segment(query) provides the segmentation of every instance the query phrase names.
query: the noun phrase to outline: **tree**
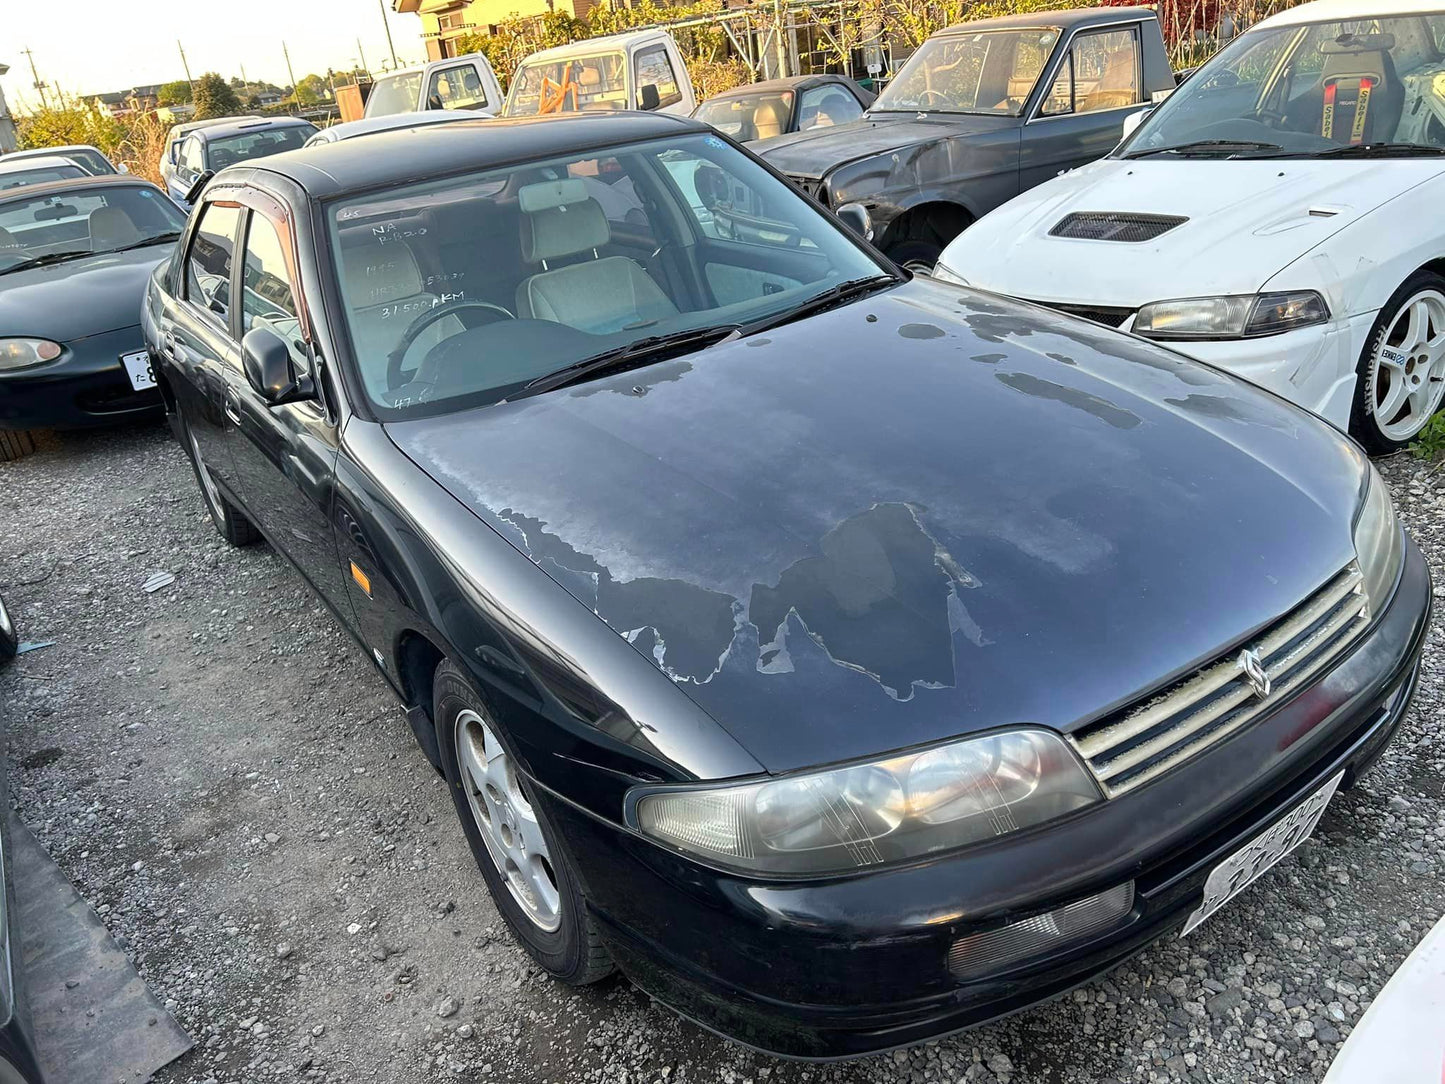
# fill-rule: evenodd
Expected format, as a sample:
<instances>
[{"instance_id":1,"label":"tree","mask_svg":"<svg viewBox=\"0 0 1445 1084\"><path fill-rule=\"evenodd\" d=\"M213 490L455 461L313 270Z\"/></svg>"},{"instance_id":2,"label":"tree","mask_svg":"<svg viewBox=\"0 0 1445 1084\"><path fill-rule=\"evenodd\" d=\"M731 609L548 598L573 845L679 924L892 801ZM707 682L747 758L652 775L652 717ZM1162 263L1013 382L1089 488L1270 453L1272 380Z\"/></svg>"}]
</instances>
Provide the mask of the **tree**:
<instances>
[{"instance_id":1,"label":"tree","mask_svg":"<svg viewBox=\"0 0 1445 1084\"><path fill-rule=\"evenodd\" d=\"M196 81L194 101L196 106L195 117L201 119L226 116L238 113L241 107L235 92L218 73L205 73Z\"/></svg>"},{"instance_id":2,"label":"tree","mask_svg":"<svg viewBox=\"0 0 1445 1084\"><path fill-rule=\"evenodd\" d=\"M177 80L162 85L158 93L158 105L165 106L190 103L192 99L192 92L190 84L187 80Z\"/></svg>"},{"instance_id":3,"label":"tree","mask_svg":"<svg viewBox=\"0 0 1445 1084\"><path fill-rule=\"evenodd\" d=\"M295 100L301 105L312 105L316 104L329 96L329 87L326 81L322 76L315 74L309 74L298 81L294 91Z\"/></svg>"}]
</instances>

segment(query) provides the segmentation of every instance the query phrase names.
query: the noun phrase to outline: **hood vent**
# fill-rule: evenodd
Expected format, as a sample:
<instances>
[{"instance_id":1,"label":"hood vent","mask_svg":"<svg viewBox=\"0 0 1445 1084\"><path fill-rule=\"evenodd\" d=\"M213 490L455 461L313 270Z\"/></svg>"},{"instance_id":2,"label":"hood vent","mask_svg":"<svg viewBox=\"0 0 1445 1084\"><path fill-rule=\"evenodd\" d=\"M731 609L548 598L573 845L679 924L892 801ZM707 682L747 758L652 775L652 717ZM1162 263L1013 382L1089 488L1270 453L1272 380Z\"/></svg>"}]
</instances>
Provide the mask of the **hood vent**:
<instances>
[{"instance_id":1,"label":"hood vent","mask_svg":"<svg viewBox=\"0 0 1445 1084\"><path fill-rule=\"evenodd\" d=\"M1186 217L1117 212L1073 212L1061 219L1050 232L1050 236L1079 239L1132 243L1149 241L1187 221Z\"/></svg>"}]
</instances>

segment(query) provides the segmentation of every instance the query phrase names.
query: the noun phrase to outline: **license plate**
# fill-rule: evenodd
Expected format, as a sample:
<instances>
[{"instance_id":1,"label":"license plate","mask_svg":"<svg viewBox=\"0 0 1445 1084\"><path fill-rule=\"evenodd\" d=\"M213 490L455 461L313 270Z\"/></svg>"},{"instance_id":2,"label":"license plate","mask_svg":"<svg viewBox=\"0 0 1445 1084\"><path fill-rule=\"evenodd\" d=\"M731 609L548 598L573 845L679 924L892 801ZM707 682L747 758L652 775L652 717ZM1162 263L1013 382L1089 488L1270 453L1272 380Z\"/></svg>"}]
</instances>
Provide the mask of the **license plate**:
<instances>
[{"instance_id":1,"label":"license plate","mask_svg":"<svg viewBox=\"0 0 1445 1084\"><path fill-rule=\"evenodd\" d=\"M146 350L122 355L120 359L125 369L134 390L139 391L157 387L151 364L150 358Z\"/></svg>"},{"instance_id":2,"label":"license plate","mask_svg":"<svg viewBox=\"0 0 1445 1084\"><path fill-rule=\"evenodd\" d=\"M1259 836L1223 861L1211 871L1205 883L1202 904L1190 915L1180 935L1185 936L1245 889L1264 873L1301 844L1310 836L1343 777L1342 771L1334 777Z\"/></svg>"}]
</instances>

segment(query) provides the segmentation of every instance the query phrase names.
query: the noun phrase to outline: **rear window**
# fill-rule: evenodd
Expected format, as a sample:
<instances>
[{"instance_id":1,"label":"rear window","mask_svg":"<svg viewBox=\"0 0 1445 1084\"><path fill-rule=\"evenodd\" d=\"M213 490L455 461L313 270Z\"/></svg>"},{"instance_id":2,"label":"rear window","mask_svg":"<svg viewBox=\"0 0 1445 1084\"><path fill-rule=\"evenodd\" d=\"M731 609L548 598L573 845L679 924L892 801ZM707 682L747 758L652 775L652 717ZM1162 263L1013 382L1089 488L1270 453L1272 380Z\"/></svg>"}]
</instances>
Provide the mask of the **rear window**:
<instances>
[{"instance_id":1,"label":"rear window","mask_svg":"<svg viewBox=\"0 0 1445 1084\"><path fill-rule=\"evenodd\" d=\"M71 179L86 176L85 171L75 164L49 167L39 167L0 173L0 190L9 189L51 181Z\"/></svg>"},{"instance_id":2,"label":"rear window","mask_svg":"<svg viewBox=\"0 0 1445 1084\"><path fill-rule=\"evenodd\" d=\"M267 129L211 140L207 143L207 162L208 168L218 171L238 162L301 148L309 138L317 132L316 127L308 125Z\"/></svg>"},{"instance_id":3,"label":"rear window","mask_svg":"<svg viewBox=\"0 0 1445 1084\"><path fill-rule=\"evenodd\" d=\"M569 59L525 64L519 68L503 112L505 116L526 116L567 112L623 110L627 108L626 61L621 52Z\"/></svg>"}]
</instances>

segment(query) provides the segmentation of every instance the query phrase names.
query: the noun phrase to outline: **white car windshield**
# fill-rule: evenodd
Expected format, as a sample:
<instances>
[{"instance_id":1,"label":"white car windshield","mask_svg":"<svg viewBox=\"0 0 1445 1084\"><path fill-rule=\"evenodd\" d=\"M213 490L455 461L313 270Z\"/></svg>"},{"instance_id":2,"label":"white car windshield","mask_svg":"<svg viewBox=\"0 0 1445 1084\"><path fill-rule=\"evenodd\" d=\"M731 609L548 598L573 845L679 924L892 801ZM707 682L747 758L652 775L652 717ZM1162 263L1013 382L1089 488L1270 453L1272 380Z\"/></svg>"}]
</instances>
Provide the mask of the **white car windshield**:
<instances>
[{"instance_id":1,"label":"white car windshield","mask_svg":"<svg viewBox=\"0 0 1445 1084\"><path fill-rule=\"evenodd\" d=\"M697 135L635 143L385 189L328 205L331 245L359 381L384 420L448 411L536 392L537 382L602 355L655 346L659 338L720 336L787 316L838 287L848 293L896 281L836 220L716 135Z\"/></svg>"},{"instance_id":2,"label":"white car windshield","mask_svg":"<svg viewBox=\"0 0 1445 1084\"><path fill-rule=\"evenodd\" d=\"M1147 119L1119 152L1124 157L1170 156L1225 157L1328 157L1425 155L1445 153L1445 13L1387 16L1264 28L1244 34L1195 73Z\"/></svg>"},{"instance_id":3,"label":"white car windshield","mask_svg":"<svg viewBox=\"0 0 1445 1084\"><path fill-rule=\"evenodd\" d=\"M421 72L410 72L380 78L374 82L364 110L365 117L381 116L417 110L423 76Z\"/></svg>"},{"instance_id":4,"label":"white car windshield","mask_svg":"<svg viewBox=\"0 0 1445 1084\"><path fill-rule=\"evenodd\" d=\"M1060 36L1055 28L939 35L924 42L873 105L872 112L897 111L1020 115Z\"/></svg>"},{"instance_id":5,"label":"white car windshield","mask_svg":"<svg viewBox=\"0 0 1445 1084\"><path fill-rule=\"evenodd\" d=\"M503 110L503 116L527 116L565 112L622 110L627 108L626 63L623 53L617 52L564 60L536 61L523 64L518 70Z\"/></svg>"}]
</instances>

